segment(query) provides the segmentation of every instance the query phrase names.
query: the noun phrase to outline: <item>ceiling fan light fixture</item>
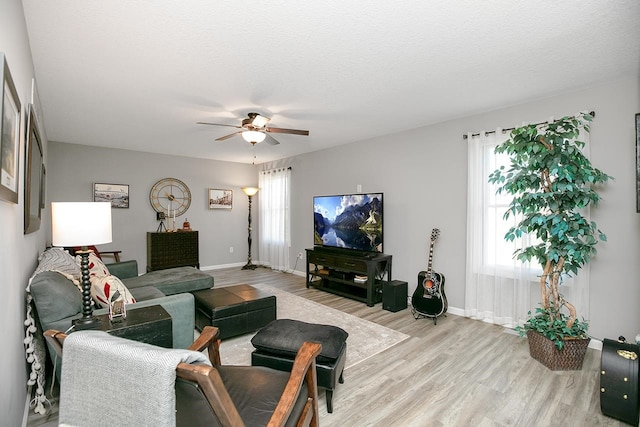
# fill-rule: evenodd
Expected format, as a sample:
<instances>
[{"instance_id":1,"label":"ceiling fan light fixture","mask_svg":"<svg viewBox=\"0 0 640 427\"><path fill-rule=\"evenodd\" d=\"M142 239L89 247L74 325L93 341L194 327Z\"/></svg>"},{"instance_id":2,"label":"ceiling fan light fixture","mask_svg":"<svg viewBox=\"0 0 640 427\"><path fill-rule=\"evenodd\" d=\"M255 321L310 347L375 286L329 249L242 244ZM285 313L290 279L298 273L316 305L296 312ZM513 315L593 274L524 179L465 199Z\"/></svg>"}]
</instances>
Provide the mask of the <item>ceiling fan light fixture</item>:
<instances>
[{"instance_id":1,"label":"ceiling fan light fixture","mask_svg":"<svg viewBox=\"0 0 640 427\"><path fill-rule=\"evenodd\" d=\"M251 123L253 126L261 128L265 126L270 120L269 118L256 114L252 119Z\"/></svg>"},{"instance_id":2,"label":"ceiling fan light fixture","mask_svg":"<svg viewBox=\"0 0 640 427\"><path fill-rule=\"evenodd\" d=\"M243 131L242 134L243 139L248 142L253 143L258 143L262 142L266 138L266 134L263 133L258 131Z\"/></svg>"}]
</instances>

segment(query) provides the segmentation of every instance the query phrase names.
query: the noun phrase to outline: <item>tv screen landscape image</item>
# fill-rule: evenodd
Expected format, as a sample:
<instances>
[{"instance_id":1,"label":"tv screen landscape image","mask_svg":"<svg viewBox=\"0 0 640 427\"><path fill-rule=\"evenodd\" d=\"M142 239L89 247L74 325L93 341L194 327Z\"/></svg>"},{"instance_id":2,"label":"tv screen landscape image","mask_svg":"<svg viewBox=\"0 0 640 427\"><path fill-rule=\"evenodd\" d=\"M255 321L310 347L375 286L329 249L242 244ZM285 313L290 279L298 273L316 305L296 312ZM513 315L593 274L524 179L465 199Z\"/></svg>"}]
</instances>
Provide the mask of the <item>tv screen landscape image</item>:
<instances>
[{"instance_id":1,"label":"tv screen landscape image","mask_svg":"<svg viewBox=\"0 0 640 427\"><path fill-rule=\"evenodd\" d=\"M370 193L368 194L351 194L327 196L317 196L313 197L314 211L314 245L318 246L339 248L370 252L382 253L383 249L383 193Z\"/></svg>"}]
</instances>

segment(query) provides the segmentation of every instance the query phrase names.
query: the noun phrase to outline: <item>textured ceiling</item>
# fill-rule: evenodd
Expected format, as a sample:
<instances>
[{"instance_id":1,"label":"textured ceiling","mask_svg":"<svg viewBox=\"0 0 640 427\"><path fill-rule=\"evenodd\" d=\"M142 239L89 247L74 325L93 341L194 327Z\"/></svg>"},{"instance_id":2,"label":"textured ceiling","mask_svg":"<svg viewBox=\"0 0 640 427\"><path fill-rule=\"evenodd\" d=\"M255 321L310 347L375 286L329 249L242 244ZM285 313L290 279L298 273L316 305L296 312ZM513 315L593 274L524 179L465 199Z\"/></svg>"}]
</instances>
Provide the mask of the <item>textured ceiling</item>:
<instances>
[{"instance_id":1,"label":"textured ceiling","mask_svg":"<svg viewBox=\"0 0 640 427\"><path fill-rule=\"evenodd\" d=\"M320 2L280 1L142 0L23 0L45 130L49 140L247 163L260 163L542 98L632 73L640 75L640 3L636 0L531 1L413 0L400 2L327 0ZM254 149L239 136L223 142L213 141L234 129L197 125L198 120L237 125L251 110L272 118L271 126L310 130L310 136L275 135L281 145L258 144Z\"/></svg>"}]
</instances>

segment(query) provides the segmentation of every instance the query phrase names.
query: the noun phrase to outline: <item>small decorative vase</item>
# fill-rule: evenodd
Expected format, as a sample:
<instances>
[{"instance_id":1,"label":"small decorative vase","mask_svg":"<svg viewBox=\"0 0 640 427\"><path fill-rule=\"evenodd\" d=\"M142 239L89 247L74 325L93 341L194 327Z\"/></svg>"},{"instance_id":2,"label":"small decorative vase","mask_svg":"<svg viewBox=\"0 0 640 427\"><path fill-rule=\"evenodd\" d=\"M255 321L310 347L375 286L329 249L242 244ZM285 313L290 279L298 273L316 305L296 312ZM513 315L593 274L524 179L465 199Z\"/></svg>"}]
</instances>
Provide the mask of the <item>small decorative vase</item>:
<instances>
[{"instance_id":1,"label":"small decorative vase","mask_svg":"<svg viewBox=\"0 0 640 427\"><path fill-rule=\"evenodd\" d=\"M590 338L565 339L563 350L558 350L554 342L536 331L529 330L527 333L529 344L530 355L551 370L581 370L584 359L590 340Z\"/></svg>"}]
</instances>

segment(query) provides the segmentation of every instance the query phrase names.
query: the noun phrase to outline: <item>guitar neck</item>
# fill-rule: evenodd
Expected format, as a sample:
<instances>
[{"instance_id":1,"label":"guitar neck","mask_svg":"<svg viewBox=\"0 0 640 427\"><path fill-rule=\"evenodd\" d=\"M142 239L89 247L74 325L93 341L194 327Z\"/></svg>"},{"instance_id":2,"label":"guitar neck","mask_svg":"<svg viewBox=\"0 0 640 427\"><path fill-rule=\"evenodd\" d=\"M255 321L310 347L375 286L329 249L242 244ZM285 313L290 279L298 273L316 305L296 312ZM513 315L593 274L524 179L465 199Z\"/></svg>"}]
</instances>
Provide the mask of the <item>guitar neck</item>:
<instances>
[{"instance_id":1,"label":"guitar neck","mask_svg":"<svg viewBox=\"0 0 640 427\"><path fill-rule=\"evenodd\" d=\"M432 267L433 251L434 241L432 240L430 245L428 263L428 267L427 271L428 277L430 277L432 273Z\"/></svg>"}]
</instances>

